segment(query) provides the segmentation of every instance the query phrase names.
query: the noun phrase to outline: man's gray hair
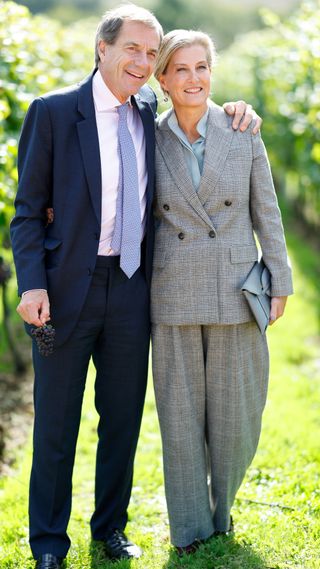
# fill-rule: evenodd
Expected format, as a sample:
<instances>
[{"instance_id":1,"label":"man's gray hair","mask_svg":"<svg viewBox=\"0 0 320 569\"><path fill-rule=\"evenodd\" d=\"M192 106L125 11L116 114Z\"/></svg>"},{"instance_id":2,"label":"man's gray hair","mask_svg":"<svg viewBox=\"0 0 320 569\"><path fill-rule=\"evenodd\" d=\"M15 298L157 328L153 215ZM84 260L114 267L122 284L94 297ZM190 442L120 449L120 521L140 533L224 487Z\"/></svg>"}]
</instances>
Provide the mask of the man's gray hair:
<instances>
[{"instance_id":1,"label":"man's gray hair","mask_svg":"<svg viewBox=\"0 0 320 569\"><path fill-rule=\"evenodd\" d=\"M161 25L153 14L146 9L135 5L136 4L126 4L116 8L108 10L104 15L98 26L95 39L95 63L97 67L100 60L99 55L99 43L101 40L108 44L112 44L115 43L124 21L129 21L141 23L150 28L158 32L159 36L159 42L161 42L163 35L163 30Z\"/></svg>"}]
</instances>

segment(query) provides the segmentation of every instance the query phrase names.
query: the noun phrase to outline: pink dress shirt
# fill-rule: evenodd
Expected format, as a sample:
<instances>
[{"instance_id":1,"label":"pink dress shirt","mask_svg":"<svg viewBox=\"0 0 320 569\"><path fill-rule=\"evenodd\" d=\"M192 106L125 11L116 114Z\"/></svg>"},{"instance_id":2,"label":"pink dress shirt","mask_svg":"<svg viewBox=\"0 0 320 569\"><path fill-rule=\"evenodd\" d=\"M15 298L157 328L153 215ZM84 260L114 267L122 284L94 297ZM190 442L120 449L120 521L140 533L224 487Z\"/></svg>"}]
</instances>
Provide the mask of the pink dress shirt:
<instances>
[{"instance_id":1,"label":"pink dress shirt","mask_svg":"<svg viewBox=\"0 0 320 569\"><path fill-rule=\"evenodd\" d=\"M113 251L110 246L114 229L119 176L118 135L118 115L116 107L121 104L108 88L98 69L93 78L93 94L95 109L100 151L102 190L101 229L98 254L106 256L119 254L119 251ZM143 126L138 111L129 101L128 118L128 127L131 134L136 152L137 160L142 229L141 234L143 239L145 233L146 217L146 192L147 182L146 149Z\"/></svg>"}]
</instances>

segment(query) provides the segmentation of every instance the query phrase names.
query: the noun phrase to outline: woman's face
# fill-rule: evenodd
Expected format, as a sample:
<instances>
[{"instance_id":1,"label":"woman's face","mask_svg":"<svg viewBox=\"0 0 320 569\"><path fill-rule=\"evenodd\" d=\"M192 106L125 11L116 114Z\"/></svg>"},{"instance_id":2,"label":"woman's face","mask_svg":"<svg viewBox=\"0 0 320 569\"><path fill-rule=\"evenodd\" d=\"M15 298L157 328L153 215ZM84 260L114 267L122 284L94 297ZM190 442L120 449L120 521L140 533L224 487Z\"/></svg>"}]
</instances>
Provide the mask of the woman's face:
<instances>
[{"instance_id":1,"label":"woman's face","mask_svg":"<svg viewBox=\"0 0 320 569\"><path fill-rule=\"evenodd\" d=\"M166 73L161 75L159 79L162 89L168 92L175 108L192 107L206 108L206 102L210 93L211 75L211 71L207 61L205 48L202 45L197 44L181 48L175 51L172 56L167 67Z\"/></svg>"}]
</instances>

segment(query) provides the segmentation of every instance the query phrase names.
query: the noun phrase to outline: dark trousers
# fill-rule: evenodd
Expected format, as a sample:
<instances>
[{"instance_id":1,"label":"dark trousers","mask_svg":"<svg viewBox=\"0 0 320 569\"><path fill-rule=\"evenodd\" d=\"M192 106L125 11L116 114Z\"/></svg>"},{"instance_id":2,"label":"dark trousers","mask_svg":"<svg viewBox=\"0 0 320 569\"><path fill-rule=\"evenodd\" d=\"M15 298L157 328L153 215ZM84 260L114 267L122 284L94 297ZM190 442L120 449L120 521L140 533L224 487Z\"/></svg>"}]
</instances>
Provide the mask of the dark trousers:
<instances>
[{"instance_id":1,"label":"dark trousers","mask_svg":"<svg viewBox=\"0 0 320 569\"><path fill-rule=\"evenodd\" d=\"M67 529L71 508L72 476L84 389L89 362L91 355L96 369L95 392L95 405L99 415L95 487L95 509L90 523L93 539L102 539L108 530L114 528L124 529L127 519L127 509L131 493L134 457L140 428L147 378L150 324L149 319L149 294L144 275L140 269L129 280L120 269L117 258L98 257L90 289L78 322L69 340L47 357L40 356L35 345L33 351L35 378L34 401L35 405L34 450L30 486L29 514L30 520L30 545L35 558L49 552L65 558L70 545Z\"/></svg>"}]
</instances>

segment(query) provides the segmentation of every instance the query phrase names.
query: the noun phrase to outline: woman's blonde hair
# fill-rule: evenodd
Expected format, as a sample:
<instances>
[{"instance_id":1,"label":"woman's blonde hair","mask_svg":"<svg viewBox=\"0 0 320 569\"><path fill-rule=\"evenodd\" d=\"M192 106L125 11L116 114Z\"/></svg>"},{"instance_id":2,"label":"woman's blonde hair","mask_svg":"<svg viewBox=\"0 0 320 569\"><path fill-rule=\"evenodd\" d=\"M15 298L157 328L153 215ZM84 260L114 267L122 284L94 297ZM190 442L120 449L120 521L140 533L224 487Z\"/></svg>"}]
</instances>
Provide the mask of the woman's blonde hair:
<instances>
[{"instance_id":1,"label":"woman's blonde hair","mask_svg":"<svg viewBox=\"0 0 320 569\"><path fill-rule=\"evenodd\" d=\"M165 35L162 41L155 65L154 75L158 81L161 75L166 73L167 68L172 56L178 49L194 45L200 45L204 47L206 54L206 59L210 68L212 68L216 54L214 43L208 34L200 31L178 29L170 32Z\"/></svg>"}]
</instances>

